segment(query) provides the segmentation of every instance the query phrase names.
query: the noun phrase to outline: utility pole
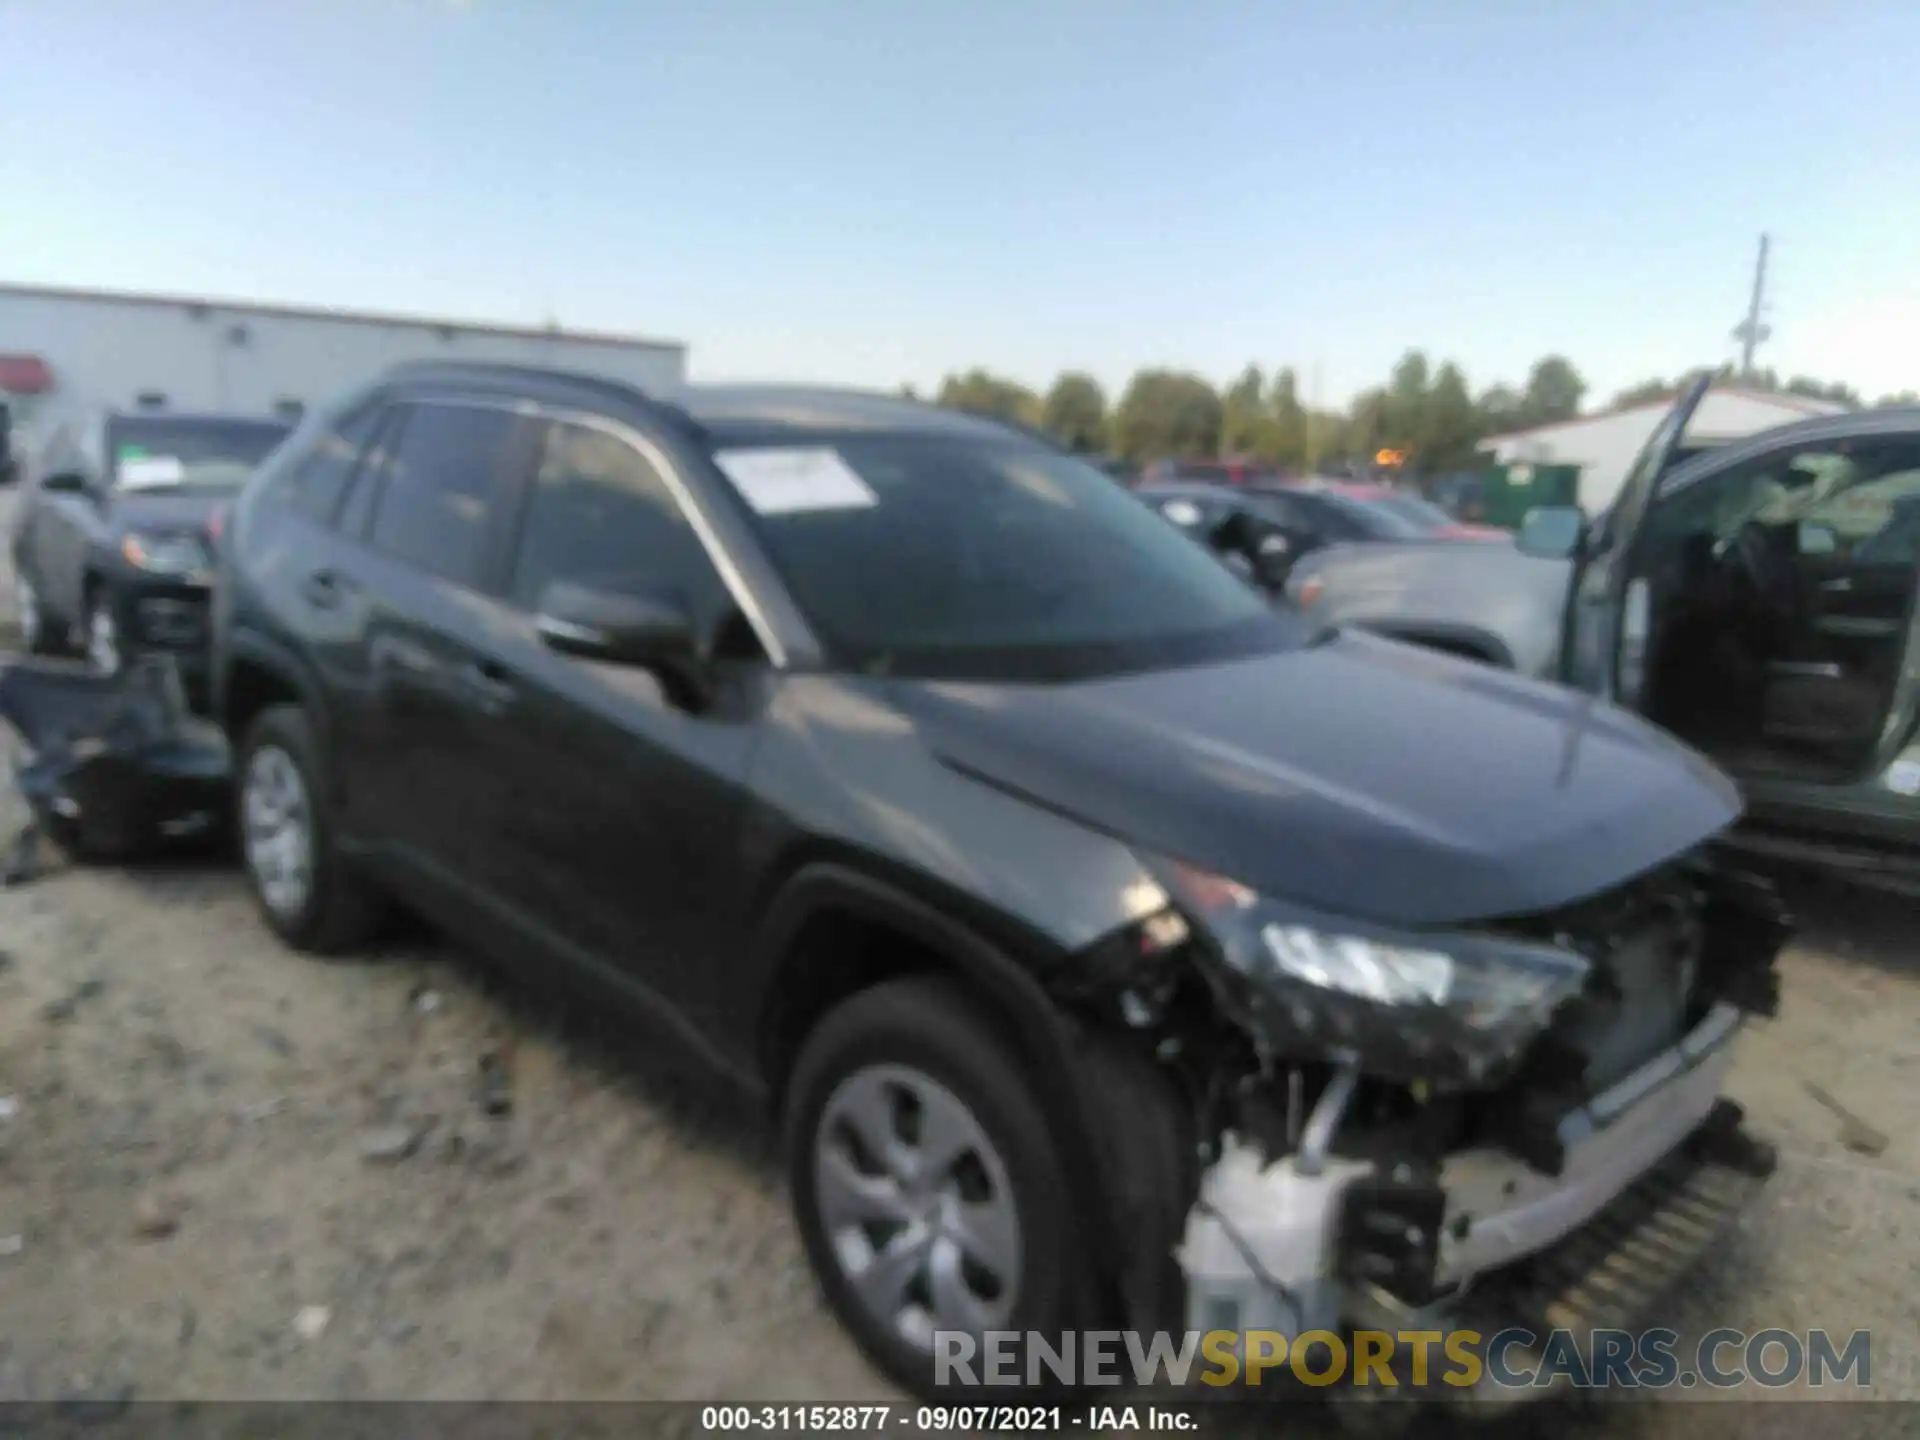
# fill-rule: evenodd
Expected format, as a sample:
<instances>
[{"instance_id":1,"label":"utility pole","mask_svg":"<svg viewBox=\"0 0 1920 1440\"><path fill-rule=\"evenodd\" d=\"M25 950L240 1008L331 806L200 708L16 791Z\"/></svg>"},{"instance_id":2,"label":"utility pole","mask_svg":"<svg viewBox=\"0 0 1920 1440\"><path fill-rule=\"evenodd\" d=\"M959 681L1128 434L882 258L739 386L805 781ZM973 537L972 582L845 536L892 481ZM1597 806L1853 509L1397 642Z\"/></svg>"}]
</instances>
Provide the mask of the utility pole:
<instances>
[{"instance_id":1,"label":"utility pole","mask_svg":"<svg viewBox=\"0 0 1920 1440\"><path fill-rule=\"evenodd\" d=\"M1755 349L1770 337L1770 329L1763 321L1767 267L1770 241L1769 236L1763 233L1760 240L1748 311L1744 321L1733 330L1733 338L1742 343L1741 376L1745 380L1753 375Z\"/></svg>"}]
</instances>

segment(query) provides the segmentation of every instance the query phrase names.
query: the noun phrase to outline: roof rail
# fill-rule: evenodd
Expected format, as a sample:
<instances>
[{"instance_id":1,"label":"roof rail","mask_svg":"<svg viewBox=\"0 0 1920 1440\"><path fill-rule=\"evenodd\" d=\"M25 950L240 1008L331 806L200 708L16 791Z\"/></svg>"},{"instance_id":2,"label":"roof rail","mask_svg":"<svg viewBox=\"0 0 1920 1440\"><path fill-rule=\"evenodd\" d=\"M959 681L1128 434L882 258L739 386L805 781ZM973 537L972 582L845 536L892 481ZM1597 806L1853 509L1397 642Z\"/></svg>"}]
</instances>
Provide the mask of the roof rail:
<instances>
[{"instance_id":1,"label":"roof rail","mask_svg":"<svg viewBox=\"0 0 1920 1440\"><path fill-rule=\"evenodd\" d=\"M589 388L605 398L631 403L636 401L697 430L701 428L681 405L658 397L632 382L563 367L499 361L437 358L399 362L382 373L382 380L431 379L438 377L513 380L556 380Z\"/></svg>"},{"instance_id":2,"label":"roof rail","mask_svg":"<svg viewBox=\"0 0 1920 1440\"><path fill-rule=\"evenodd\" d=\"M562 368L503 361L430 358L399 362L383 372L388 378L427 377L438 375L481 377L491 376L508 379L557 379L582 383L625 397L636 395L646 399L653 398L635 384L605 376Z\"/></svg>"}]
</instances>

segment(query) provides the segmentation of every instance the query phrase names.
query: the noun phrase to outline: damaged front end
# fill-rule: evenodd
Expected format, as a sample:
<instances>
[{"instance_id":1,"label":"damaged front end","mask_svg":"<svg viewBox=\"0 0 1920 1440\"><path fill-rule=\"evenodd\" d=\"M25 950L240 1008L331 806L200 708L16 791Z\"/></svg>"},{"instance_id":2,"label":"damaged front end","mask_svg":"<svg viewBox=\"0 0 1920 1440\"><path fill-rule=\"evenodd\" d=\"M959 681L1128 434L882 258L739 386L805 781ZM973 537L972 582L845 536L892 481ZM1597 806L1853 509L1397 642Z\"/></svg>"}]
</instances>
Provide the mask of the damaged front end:
<instances>
[{"instance_id":1,"label":"damaged front end","mask_svg":"<svg viewBox=\"0 0 1920 1440\"><path fill-rule=\"evenodd\" d=\"M15 766L15 782L31 817L0 862L0 884L19 884L34 877L40 864L41 839L50 839L79 860L126 861L154 857L182 847L217 843L231 805L230 752L218 728L193 716L173 657L143 654L119 675L101 675L81 663L46 659L23 660L0 666L0 720L23 741L26 754Z\"/></svg>"},{"instance_id":2,"label":"damaged front end","mask_svg":"<svg viewBox=\"0 0 1920 1440\"><path fill-rule=\"evenodd\" d=\"M1083 1014L1103 1009L1108 1029L1137 1034L1183 1100L1197 1157L1173 1251L1184 1296L1177 1319L1194 1332L1474 1329L1590 1329L1629 1321L1704 1251L1772 1168L1771 1152L1742 1129L1739 1109L1720 1094L1742 1023L1777 1007L1776 958L1791 929L1771 888L1700 854L1666 865L1619 888L1552 913L1505 918L1446 933L1397 933L1311 914L1187 866L1153 862L1157 888L1138 922L1091 954L1060 997Z\"/></svg>"}]
</instances>

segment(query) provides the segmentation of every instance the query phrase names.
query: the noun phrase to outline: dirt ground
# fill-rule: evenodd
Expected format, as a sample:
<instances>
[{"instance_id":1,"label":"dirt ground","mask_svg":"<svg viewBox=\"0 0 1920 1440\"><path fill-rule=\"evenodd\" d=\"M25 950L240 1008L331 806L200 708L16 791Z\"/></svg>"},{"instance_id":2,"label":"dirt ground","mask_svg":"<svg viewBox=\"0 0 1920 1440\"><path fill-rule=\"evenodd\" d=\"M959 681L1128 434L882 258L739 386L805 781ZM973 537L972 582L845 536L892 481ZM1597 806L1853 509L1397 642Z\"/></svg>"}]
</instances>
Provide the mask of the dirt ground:
<instances>
[{"instance_id":1,"label":"dirt ground","mask_svg":"<svg viewBox=\"0 0 1920 1440\"><path fill-rule=\"evenodd\" d=\"M0 1398L896 1399L841 1335L808 1276L764 1132L753 1120L707 1102L697 1078L592 1032L581 1019L486 978L444 941L413 936L361 961L322 964L284 950L257 921L236 875L211 864L130 870L64 868L0 896ZM1782 1167L1760 1203L1677 1303L1682 1328L1871 1330L1874 1399L1919 1399L1920 1132L1920 957L1911 905L1842 891L1804 896L1805 935L1785 960L1783 1014L1744 1037L1732 1091L1782 1151ZM1680 1433L1679 1406L1628 1407L1605 1433ZM1851 1135L1811 1082L1879 1135ZM12 835L22 816L9 787L0 802L0 836ZM505 1086L479 1084L487 1055Z\"/></svg>"}]
</instances>

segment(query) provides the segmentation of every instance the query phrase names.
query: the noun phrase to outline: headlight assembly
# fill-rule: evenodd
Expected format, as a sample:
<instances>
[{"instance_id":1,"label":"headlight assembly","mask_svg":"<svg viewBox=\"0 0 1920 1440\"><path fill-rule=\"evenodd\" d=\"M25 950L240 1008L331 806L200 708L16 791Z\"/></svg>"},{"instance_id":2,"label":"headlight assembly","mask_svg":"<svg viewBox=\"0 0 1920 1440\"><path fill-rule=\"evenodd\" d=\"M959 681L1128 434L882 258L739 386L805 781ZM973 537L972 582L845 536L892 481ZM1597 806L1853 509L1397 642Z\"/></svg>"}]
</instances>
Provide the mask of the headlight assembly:
<instances>
[{"instance_id":1,"label":"headlight assembly","mask_svg":"<svg viewBox=\"0 0 1920 1440\"><path fill-rule=\"evenodd\" d=\"M1184 864L1145 857L1177 905L1201 928L1227 1003L1243 1009L1242 1019L1257 1041L1280 1053L1335 1059L1356 1056L1370 1073L1473 1085L1493 1081L1549 1023L1558 1007L1584 987L1590 966L1582 956L1555 947L1472 933L1401 932L1309 911Z\"/></svg>"},{"instance_id":2,"label":"headlight assembly","mask_svg":"<svg viewBox=\"0 0 1920 1440\"><path fill-rule=\"evenodd\" d=\"M211 569L211 557L205 544L196 536L134 533L124 537L121 546L122 557L136 568L160 575L188 576Z\"/></svg>"},{"instance_id":3,"label":"headlight assembly","mask_svg":"<svg viewBox=\"0 0 1920 1440\"><path fill-rule=\"evenodd\" d=\"M1268 923L1259 932L1267 954L1283 974L1321 988L1343 992L1383 1004L1446 1003L1453 985L1454 962L1445 952L1405 947L1348 935L1330 934L1301 925Z\"/></svg>"}]
</instances>

